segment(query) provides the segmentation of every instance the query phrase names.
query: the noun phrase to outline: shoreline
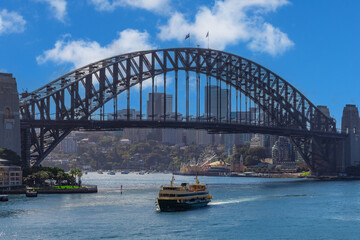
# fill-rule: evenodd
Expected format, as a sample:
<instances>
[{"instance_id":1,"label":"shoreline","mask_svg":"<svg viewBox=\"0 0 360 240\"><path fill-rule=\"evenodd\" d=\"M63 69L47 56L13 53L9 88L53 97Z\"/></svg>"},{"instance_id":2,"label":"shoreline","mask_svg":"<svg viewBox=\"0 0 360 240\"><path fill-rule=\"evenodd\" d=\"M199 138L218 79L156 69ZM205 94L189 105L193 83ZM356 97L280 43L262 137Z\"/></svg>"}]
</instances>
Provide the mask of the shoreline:
<instances>
[{"instance_id":1,"label":"shoreline","mask_svg":"<svg viewBox=\"0 0 360 240\"><path fill-rule=\"evenodd\" d=\"M360 180L360 176L312 176L314 175L303 176L299 175L302 173L239 173L223 174L215 175L217 174L212 174L200 173L202 174L186 173L175 172L172 174L176 175L193 176L199 175L197 176L205 176L226 177L241 177L262 178L295 178L310 179L326 181L331 181L352 180Z\"/></svg>"},{"instance_id":2,"label":"shoreline","mask_svg":"<svg viewBox=\"0 0 360 240\"><path fill-rule=\"evenodd\" d=\"M97 187L98 186L83 186L82 188L72 189L52 189L50 188L36 189L36 192L39 194L77 194L96 193L98 192ZM22 188L20 189L4 190L0 192L0 194L26 194L26 188Z\"/></svg>"}]
</instances>

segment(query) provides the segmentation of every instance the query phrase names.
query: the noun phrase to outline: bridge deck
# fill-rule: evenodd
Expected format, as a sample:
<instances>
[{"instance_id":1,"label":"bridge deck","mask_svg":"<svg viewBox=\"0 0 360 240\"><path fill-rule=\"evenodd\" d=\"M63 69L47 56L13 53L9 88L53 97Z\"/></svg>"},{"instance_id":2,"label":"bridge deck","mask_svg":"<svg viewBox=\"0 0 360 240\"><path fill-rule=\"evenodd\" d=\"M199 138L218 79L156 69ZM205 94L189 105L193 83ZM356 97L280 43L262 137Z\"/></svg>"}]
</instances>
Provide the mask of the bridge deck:
<instances>
[{"instance_id":1,"label":"bridge deck","mask_svg":"<svg viewBox=\"0 0 360 240\"><path fill-rule=\"evenodd\" d=\"M198 121L187 121L141 120L133 120L129 121L125 120L109 120L105 121L97 120L27 120L21 120L21 127L26 128L31 127L36 128L43 127L67 129L90 130L96 131L115 130L121 130L125 128L163 128L186 129L201 129L206 130L210 133L225 133L229 134L242 133L257 133L284 136L315 136L342 139L346 138L347 134L335 132L305 131L303 129L289 128L283 128L235 123Z\"/></svg>"}]
</instances>

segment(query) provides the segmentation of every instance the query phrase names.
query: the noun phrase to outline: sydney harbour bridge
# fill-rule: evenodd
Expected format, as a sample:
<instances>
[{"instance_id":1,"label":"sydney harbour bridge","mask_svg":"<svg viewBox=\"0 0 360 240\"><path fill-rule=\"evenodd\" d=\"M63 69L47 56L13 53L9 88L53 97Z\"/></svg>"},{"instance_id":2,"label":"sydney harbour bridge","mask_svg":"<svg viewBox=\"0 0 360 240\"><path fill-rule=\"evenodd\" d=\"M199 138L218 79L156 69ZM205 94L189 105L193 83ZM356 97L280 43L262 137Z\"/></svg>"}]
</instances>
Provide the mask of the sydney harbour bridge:
<instances>
[{"instance_id":1,"label":"sydney harbour bridge","mask_svg":"<svg viewBox=\"0 0 360 240\"><path fill-rule=\"evenodd\" d=\"M176 48L169 49L142 51L123 54L99 61L77 69L47 84L32 92L25 92L21 94L20 102L22 158L33 165L39 165L54 148L72 131L81 129L94 130L117 130L127 128L175 128L204 129L211 133L258 133L289 137L312 171L320 175L333 175L341 170L343 158L343 143L347 135L337 132L335 120L325 114L291 84L270 70L254 62L239 56L217 50L197 48ZM159 115L154 114L154 93L161 91L163 95L163 114ZM119 118L117 112L121 104L126 110L126 117ZM174 107L174 112L167 114L166 107L171 103ZM150 104L145 115L144 104L148 95ZM171 94L175 98L169 102L166 96ZM132 108L137 108L138 115L133 116ZM222 89L226 89L226 98L222 97ZM251 114L240 114L248 111L256 111ZM226 105L220 102L226 100ZM215 103L209 99L216 99ZM215 108L210 104L217 104Z\"/></svg>"}]
</instances>

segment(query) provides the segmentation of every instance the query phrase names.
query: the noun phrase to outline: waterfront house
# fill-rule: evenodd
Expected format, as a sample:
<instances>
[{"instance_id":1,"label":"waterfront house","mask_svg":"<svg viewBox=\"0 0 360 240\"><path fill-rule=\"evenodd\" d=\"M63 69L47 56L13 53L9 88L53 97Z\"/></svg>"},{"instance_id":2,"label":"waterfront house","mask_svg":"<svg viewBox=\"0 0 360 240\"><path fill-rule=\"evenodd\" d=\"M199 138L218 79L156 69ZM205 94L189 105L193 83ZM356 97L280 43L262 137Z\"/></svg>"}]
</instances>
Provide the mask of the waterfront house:
<instances>
[{"instance_id":1,"label":"waterfront house","mask_svg":"<svg viewBox=\"0 0 360 240\"><path fill-rule=\"evenodd\" d=\"M0 189L9 189L12 187L21 186L22 184L22 170L20 166L16 166L9 164L9 161L2 159L0 159Z\"/></svg>"}]
</instances>

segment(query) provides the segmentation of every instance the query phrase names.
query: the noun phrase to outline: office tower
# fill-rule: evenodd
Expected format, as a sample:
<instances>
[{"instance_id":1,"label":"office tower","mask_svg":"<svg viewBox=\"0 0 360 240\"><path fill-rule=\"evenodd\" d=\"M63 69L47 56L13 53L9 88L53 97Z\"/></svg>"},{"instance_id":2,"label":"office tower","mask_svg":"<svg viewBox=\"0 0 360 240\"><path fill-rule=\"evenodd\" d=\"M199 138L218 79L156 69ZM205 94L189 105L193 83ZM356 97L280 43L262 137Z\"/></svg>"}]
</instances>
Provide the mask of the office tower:
<instances>
[{"instance_id":1,"label":"office tower","mask_svg":"<svg viewBox=\"0 0 360 240\"><path fill-rule=\"evenodd\" d=\"M227 116L230 115L229 109L228 98L228 90L226 89L221 89L216 86L205 86L205 115L207 116L208 112L210 117L214 117L218 120L225 121L227 120Z\"/></svg>"},{"instance_id":2,"label":"office tower","mask_svg":"<svg viewBox=\"0 0 360 240\"><path fill-rule=\"evenodd\" d=\"M147 118L150 119L154 116L154 119L159 119L164 117L164 107L165 103L164 98L164 93L149 93L149 98L147 102ZM166 117L169 118L173 111L173 95L169 94L166 94L166 109L165 114L166 112ZM153 97L154 99L154 104L153 101ZM154 112L151 111L154 110Z\"/></svg>"}]
</instances>

